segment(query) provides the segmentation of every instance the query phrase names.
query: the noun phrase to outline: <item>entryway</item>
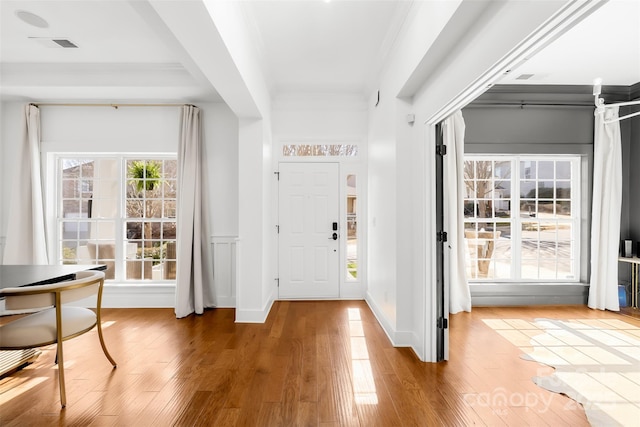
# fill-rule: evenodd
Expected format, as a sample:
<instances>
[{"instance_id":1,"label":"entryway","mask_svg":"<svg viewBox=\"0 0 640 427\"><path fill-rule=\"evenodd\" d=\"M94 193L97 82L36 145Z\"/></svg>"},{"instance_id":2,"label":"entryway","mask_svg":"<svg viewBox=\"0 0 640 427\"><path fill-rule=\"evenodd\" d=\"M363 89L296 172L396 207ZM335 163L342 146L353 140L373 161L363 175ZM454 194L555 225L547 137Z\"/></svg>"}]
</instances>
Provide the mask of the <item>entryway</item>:
<instances>
[{"instance_id":1,"label":"entryway","mask_svg":"<svg viewBox=\"0 0 640 427\"><path fill-rule=\"evenodd\" d=\"M308 162L292 163L279 163L279 299L305 299L338 298L340 290L339 268L340 250L339 171L339 163L314 163Z\"/></svg>"}]
</instances>

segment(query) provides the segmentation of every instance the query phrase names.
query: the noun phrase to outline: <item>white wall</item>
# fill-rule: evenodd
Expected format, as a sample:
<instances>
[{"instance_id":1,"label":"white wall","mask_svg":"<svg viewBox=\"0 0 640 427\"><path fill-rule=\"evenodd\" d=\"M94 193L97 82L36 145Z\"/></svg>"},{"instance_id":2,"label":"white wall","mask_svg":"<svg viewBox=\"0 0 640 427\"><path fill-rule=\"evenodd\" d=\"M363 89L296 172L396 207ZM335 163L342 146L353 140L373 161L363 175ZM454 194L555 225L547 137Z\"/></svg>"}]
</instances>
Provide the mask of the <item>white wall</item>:
<instances>
[{"instance_id":1,"label":"white wall","mask_svg":"<svg viewBox=\"0 0 640 427\"><path fill-rule=\"evenodd\" d=\"M42 148L44 159L48 153L63 152L134 153L154 152L177 153L180 112L178 107L69 107L41 106ZM224 103L200 104L203 114L203 130L207 156L210 191L211 236L238 236L238 120ZM2 103L2 193L8 196L11 190L11 176L19 165L16 161L17 149L21 136L23 102ZM113 286L105 291L105 306L146 306L151 305L174 306L173 287L161 286L156 288L146 283L144 293L132 285L126 290L119 286L122 295L116 295ZM7 220L10 209L6 197L2 197L0 232L5 236ZM45 178L49 194L54 191L52 178ZM158 291L158 295L150 296L148 290ZM49 172L45 169L45 177L49 177Z\"/></svg>"},{"instance_id":2,"label":"white wall","mask_svg":"<svg viewBox=\"0 0 640 427\"><path fill-rule=\"evenodd\" d=\"M272 108L273 156L272 170L277 171L279 161L312 161L316 162L327 161L340 163L340 175L341 189L346 191L346 178L348 174L356 174L359 210L358 211L359 234L358 239L358 281L347 281L344 269L346 257L346 240L341 252L340 297L347 299L364 297L364 288L366 284L366 231L363 226L366 222L366 192L367 184L366 175L368 114L365 99L359 94L319 94L284 94L277 97ZM358 144L358 157L305 158L282 157L282 144ZM274 196L271 210L274 216L274 221L271 225L272 231L277 221L278 209L277 190L277 180L272 179ZM346 195L341 192L340 209L342 221L346 219ZM278 249L277 235L275 235L273 253L277 253ZM274 271L277 272L277 258L274 258ZM347 227L345 222L340 229Z\"/></svg>"},{"instance_id":3,"label":"white wall","mask_svg":"<svg viewBox=\"0 0 640 427\"><path fill-rule=\"evenodd\" d=\"M380 103L374 108L377 93L371 93L369 129L369 290L367 300L395 345L411 346L422 360L435 360L435 274L434 263L435 235L433 209L435 201L433 168L435 153L434 129L423 124L468 88L561 7L567 1L521 2L423 2L415 3L412 18L398 38L379 81ZM415 114L415 125L407 126L406 113ZM460 21L469 24L460 27Z\"/></svg>"}]
</instances>

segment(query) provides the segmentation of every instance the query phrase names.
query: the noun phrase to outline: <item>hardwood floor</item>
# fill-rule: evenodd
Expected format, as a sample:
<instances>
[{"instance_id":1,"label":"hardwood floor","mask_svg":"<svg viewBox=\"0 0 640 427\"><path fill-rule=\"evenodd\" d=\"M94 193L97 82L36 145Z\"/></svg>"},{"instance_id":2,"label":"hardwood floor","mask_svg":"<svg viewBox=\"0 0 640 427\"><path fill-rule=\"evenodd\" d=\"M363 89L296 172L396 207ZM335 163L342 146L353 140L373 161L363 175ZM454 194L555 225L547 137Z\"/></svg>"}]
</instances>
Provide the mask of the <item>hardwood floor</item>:
<instances>
[{"instance_id":1,"label":"hardwood floor","mask_svg":"<svg viewBox=\"0 0 640 427\"><path fill-rule=\"evenodd\" d=\"M107 346L119 365L113 370L101 351L96 331L65 342L67 408L60 409L54 347L46 347L37 362L0 380L0 426L53 425L86 426L383 426L489 425L588 426L583 409L568 398L542 390L532 383L531 376L550 374L552 369L520 358L520 351L481 321L488 318L617 318L640 326L640 320L608 312L593 311L583 307L474 308L472 313L452 315L450 337L451 360L439 364L421 363L410 349L393 347L364 301L276 302L266 324L235 324L233 309L217 309L183 319L175 319L173 309L106 309L103 314Z\"/></svg>"}]
</instances>

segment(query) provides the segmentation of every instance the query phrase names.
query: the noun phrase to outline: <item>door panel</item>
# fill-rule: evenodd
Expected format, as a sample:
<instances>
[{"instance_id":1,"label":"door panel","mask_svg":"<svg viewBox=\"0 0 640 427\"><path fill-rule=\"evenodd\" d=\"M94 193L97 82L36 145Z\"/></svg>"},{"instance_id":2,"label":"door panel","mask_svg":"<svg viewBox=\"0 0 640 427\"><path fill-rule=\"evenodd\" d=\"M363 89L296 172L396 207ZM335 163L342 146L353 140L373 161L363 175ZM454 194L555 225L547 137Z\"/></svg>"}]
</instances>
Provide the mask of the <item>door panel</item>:
<instances>
[{"instance_id":1,"label":"door panel","mask_svg":"<svg viewBox=\"0 0 640 427\"><path fill-rule=\"evenodd\" d=\"M339 230L334 231L332 225L339 222L339 169L337 163L303 163L280 163L279 198L279 298L292 299L334 298L339 296ZM335 231L337 238L332 238Z\"/></svg>"}]
</instances>

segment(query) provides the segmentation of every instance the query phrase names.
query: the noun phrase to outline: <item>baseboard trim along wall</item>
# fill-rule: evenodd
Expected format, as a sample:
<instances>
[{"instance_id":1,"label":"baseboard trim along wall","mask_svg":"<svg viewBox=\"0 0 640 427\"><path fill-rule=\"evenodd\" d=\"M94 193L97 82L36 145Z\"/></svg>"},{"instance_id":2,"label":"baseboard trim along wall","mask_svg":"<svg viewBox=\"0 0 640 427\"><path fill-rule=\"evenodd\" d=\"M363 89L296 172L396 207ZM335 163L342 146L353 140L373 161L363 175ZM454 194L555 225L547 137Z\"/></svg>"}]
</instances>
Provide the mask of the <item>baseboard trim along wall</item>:
<instances>
[{"instance_id":1,"label":"baseboard trim along wall","mask_svg":"<svg viewBox=\"0 0 640 427\"><path fill-rule=\"evenodd\" d=\"M269 302L263 309L259 310L236 309L236 323L265 323L268 316L275 300L273 298L269 298Z\"/></svg>"},{"instance_id":2,"label":"baseboard trim along wall","mask_svg":"<svg viewBox=\"0 0 640 427\"><path fill-rule=\"evenodd\" d=\"M472 306L512 306L535 305L587 305L589 288L588 284L576 283L574 284L470 284L472 302Z\"/></svg>"},{"instance_id":3,"label":"baseboard trim along wall","mask_svg":"<svg viewBox=\"0 0 640 427\"><path fill-rule=\"evenodd\" d=\"M420 342L419 338L411 331L397 331L391 324L384 315L382 310L375 302L369 292L366 292L365 300L369 306L377 320L385 332L394 347L409 347L414 351L420 360L425 360L424 355L424 347Z\"/></svg>"}]
</instances>

